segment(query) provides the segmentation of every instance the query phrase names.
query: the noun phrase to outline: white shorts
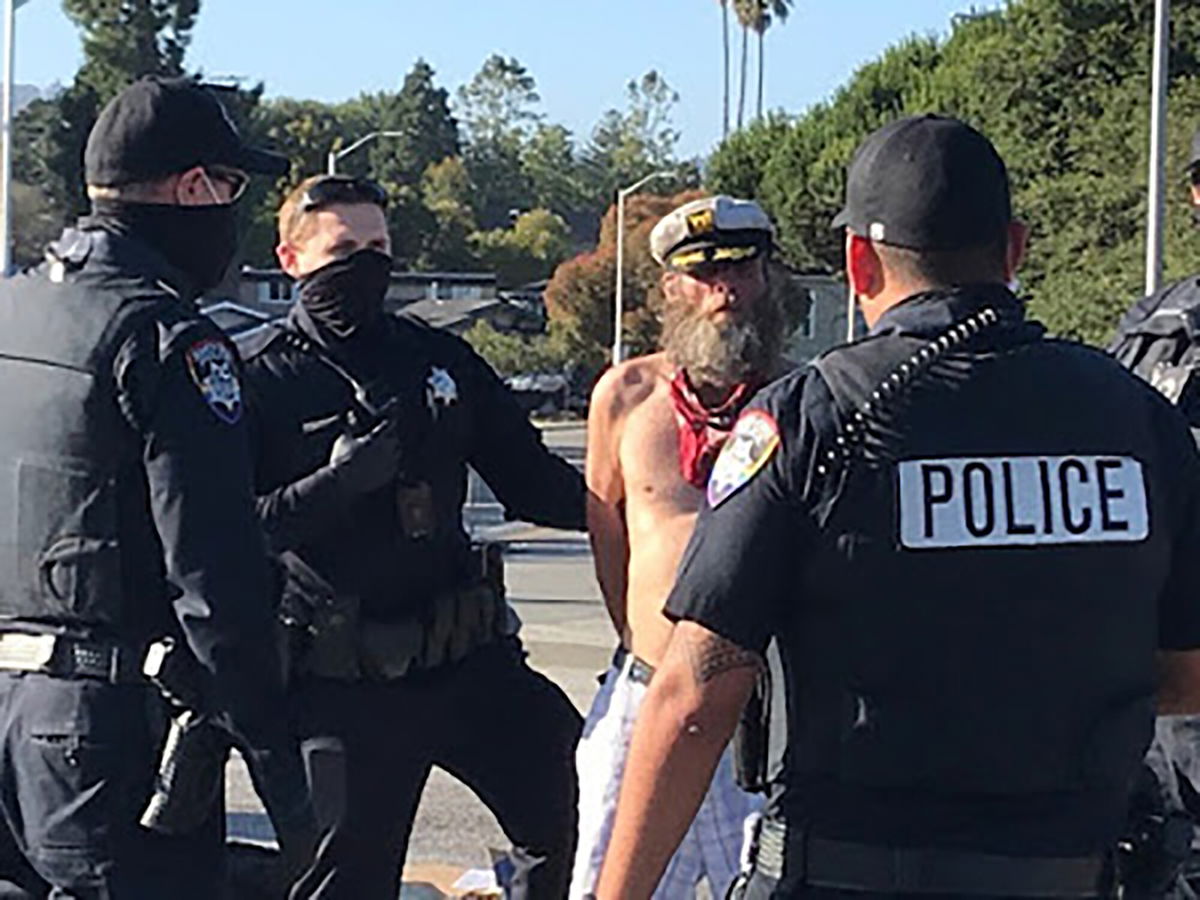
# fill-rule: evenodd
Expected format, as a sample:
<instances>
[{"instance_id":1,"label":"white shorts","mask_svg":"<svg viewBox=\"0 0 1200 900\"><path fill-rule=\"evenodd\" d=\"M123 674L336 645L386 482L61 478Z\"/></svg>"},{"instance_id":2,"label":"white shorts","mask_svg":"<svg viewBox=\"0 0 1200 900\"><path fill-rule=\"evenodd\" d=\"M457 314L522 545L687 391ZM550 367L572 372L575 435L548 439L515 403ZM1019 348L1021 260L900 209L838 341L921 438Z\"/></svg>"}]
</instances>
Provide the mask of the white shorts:
<instances>
[{"instance_id":1,"label":"white shorts","mask_svg":"<svg viewBox=\"0 0 1200 900\"><path fill-rule=\"evenodd\" d=\"M647 689L646 678L631 678L631 666L640 665L631 654L625 654L619 667L610 668L588 714L575 757L579 782L579 839L569 897L576 900L594 891L612 832L623 774L637 716ZM694 896L697 884L707 876L713 898L723 898L741 868L745 823L762 809L762 797L744 792L735 784L731 751L728 747L719 762L711 785L694 820L667 869L653 897L657 900L680 900Z\"/></svg>"}]
</instances>

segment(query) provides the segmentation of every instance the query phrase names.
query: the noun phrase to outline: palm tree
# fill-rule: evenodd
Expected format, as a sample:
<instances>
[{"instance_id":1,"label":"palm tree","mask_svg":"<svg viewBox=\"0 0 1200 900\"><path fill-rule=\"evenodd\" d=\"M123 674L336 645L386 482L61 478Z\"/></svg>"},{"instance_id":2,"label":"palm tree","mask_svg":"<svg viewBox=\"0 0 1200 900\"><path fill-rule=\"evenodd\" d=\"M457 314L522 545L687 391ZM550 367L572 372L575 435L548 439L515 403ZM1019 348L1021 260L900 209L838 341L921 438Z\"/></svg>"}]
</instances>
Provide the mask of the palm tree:
<instances>
[{"instance_id":1,"label":"palm tree","mask_svg":"<svg viewBox=\"0 0 1200 900\"><path fill-rule=\"evenodd\" d=\"M760 5L764 0L733 0L735 13L742 30L741 72L739 86L739 96L737 118L737 129L741 130L744 123L744 114L747 79L748 55L748 40L750 29L756 25L760 12Z\"/></svg>"},{"instance_id":2,"label":"palm tree","mask_svg":"<svg viewBox=\"0 0 1200 900\"><path fill-rule=\"evenodd\" d=\"M758 82L757 117L761 119L764 113L765 48L765 33L774 22L785 23L790 13L793 0L756 0L757 13L753 26L758 36Z\"/></svg>"},{"instance_id":3,"label":"palm tree","mask_svg":"<svg viewBox=\"0 0 1200 900\"><path fill-rule=\"evenodd\" d=\"M732 0L718 0L722 10L723 52L723 137L728 137L730 121L730 51L729 28L729 4Z\"/></svg>"}]
</instances>

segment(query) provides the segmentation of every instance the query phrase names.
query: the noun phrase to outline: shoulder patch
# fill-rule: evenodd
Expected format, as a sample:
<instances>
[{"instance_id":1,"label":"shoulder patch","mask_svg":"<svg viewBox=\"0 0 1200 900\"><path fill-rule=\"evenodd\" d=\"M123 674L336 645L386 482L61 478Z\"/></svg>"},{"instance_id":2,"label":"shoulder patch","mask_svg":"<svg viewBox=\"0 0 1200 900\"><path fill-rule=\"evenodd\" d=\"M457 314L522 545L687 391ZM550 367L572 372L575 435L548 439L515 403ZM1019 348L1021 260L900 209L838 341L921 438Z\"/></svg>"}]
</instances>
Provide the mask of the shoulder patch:
<instances>
[{"instance_id":1,"label":"shoulder patch","mask_svg":"<svg viewBox=\"0 0 1200 900\"><path fill-rule=\"evenodd\" d=\"M715 463L708 485L707 496L710 507L716 508L752 479L766 464L778 448L781 440L778 424L770 414L762 410L756 409L741 414Z\"/></svg>"},{"instance_id":2,"label":"shoulder patch","mask_svg":"<svg viewBox=\"0 0 1200 900\"><path fill-rule=\"evenodd\" d=\"M458 384L449 371L443 367L434 366L430 368L426 383L427 401L430 407L434 409L439 406L449 406L455 404L459 398Z\"/></svg>"},{"instance_id":3,"label":"shoulder patch","mask_svg":"<svg viewBox=\"0 0 1200 900\"><path fill-rule=\"evenodd\" d=\"M241 388L232 351L225 342L217 338L206 338L192 344L185 353L188 370L205 401L219 419L229 424L235 424L240 420L242 412Z\"/></svg>"}]
</instances>

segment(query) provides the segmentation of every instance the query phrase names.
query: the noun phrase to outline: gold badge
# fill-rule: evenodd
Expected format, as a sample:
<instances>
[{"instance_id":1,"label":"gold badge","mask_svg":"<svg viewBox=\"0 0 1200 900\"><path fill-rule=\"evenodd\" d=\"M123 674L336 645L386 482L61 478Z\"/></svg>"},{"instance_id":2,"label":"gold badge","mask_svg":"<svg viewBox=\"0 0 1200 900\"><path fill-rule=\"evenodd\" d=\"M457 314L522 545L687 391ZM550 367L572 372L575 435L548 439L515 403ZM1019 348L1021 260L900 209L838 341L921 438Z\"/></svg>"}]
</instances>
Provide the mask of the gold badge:
<instances>
[{"instance_id":1,"label":"gold badge","mask_svg":"<svg viewBox=\"0 0 1200 900\"><path fill-rule=\"evenodd\" d=\"M705 209L689 214L686 219L688 230L690 236L696 236L710 233L715 230L715 224L714 211L711 209Z\"/></svg>"}]
</instances>

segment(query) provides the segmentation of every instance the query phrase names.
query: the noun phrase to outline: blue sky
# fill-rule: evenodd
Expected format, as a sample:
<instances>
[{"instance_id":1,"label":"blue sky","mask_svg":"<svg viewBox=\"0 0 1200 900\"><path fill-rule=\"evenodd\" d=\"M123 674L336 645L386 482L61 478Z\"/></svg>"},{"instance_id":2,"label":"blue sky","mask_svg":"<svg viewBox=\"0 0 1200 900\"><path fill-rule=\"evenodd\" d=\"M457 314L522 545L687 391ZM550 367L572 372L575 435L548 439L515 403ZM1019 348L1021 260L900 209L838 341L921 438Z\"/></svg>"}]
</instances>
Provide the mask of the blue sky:
<instances>
[{"instance_id":1,"label":"blue sky","mask_svg":"<svg viewBox=\"0 0 1200 900\"><path fill-rule=\"evenodd\" d=\"M188 60L210 76L233 76L265 81L268 95L340 100L362 92L396 87L418 56L427 59L437 71L439 83L452 90L470 78L490 52L516 56L537 78L546 116L585 138L604 109L622 105L625 82L656 67L682 96L674 120L682 133L681 150L689 155L706 153L721 134L720 12L717 0L439 0L419 3L403 0L204 0ZM816 3L798 0L790 21L767 35L767 106L797 112L824 98L885 47L910 33L945 33L953 14L971 8L970 0L841 0ZM70 80L80 60L80 40L55 0L32 0L18 12L16 82L43 85ZM977 7L996 6L995 0L975 1ZM753 77L747 105L753 101Z\"/></svg>"}]
</instances>

